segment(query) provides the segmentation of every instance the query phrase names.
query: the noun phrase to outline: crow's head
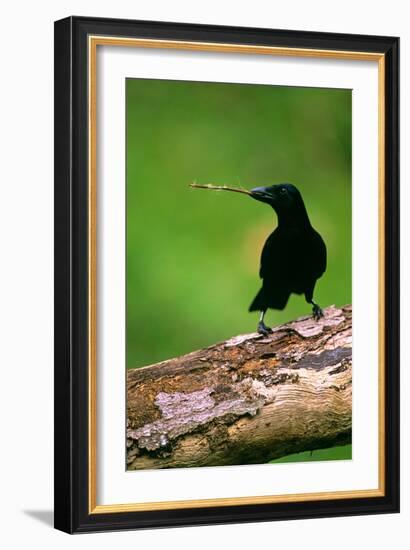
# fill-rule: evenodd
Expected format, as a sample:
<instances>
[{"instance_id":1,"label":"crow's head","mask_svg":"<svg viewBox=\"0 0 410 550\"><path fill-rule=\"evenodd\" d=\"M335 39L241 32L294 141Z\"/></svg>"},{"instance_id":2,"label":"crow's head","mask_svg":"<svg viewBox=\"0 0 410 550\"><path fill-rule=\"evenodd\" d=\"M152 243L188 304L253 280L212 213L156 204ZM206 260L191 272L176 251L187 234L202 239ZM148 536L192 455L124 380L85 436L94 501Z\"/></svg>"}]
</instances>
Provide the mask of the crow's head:
<instances>
[{"instance_id":1,"label":"crow's head","mask_svg":"<svg viewBox=\"0 0 410 550\"><path fill-rule=\"evenodd\" d=\"M278 214L285 213L290 213L293 211L297 212L302 207L304 207L302 196L296 187L289 183L283 183L264 187L259 187L255 188L250 191L250 196L257 200L268 204L273 207Z\"/></svg>"}]
</instances>

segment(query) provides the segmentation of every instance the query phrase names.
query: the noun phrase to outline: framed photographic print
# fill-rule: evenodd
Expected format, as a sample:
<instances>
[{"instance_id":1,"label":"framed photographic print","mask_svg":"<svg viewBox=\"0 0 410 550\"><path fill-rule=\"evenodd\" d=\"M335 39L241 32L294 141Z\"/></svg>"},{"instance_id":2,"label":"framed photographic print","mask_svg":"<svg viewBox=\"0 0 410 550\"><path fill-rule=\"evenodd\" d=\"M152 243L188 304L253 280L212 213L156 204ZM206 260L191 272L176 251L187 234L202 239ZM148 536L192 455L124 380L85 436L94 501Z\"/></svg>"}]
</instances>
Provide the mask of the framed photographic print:
<instances>
[{"instance_id":1,"label":"framed photographic print","mask_svg":"<svg viewBox=\"0 0 410 550\"><path fill-rule=\"evenodd\" d=\"M399 38L72 17L55 23L55 527L68 533L395 512L399 510L399 231L398 114Z\"/></svg>"}]
</instances>

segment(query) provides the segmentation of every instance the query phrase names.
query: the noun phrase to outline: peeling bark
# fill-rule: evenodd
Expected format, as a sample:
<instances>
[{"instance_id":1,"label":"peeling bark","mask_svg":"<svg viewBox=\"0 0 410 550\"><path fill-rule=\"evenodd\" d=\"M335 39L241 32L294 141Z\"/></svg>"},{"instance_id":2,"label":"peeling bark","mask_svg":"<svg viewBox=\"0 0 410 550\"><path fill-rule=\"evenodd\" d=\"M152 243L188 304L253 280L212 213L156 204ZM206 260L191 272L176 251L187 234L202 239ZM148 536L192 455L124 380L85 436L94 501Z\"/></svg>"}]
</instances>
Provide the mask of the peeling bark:
<instances>
[{"instance_id":1,"label":"peeling bark","mask_svg":"<svg viewBox=\"0 0 410 550\"><path fill-rule=\"evenodd\" d=\"M352 357L351 352L351 306L339 308L332 306L324 310L325 316L319 322L307 317L276 327L271 335L263 336L255 333L238 336L195 352L146 367L128 371L127 388L127 463L130 470L142 469L263 463L292 453L329 447L350 442L351 438Z\"/></svg>"}]
</instances>

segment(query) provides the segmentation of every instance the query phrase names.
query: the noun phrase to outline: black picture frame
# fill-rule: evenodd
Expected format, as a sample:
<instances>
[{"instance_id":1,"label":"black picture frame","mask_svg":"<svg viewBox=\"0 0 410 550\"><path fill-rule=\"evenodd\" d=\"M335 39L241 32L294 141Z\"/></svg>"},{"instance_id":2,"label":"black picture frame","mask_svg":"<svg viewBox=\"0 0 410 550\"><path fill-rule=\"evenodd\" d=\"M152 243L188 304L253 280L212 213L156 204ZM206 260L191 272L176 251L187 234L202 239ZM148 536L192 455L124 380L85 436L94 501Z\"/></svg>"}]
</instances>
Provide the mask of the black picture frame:
<instances>
[{"instance_id":1,"label":"black picture frame","mask_svg":"<svg viewBox=\"0 0 410 550\"><path fill-rule=\"evenodd\" d=\"M371 36L155 22L75 17L69 17L55 23L55 418L55 527L68 533L179 526L280 520L399 512L399 39L394 37ZM357 498L162 510L89 513L89 388L88 363L89 359L88 322L89 317L88 224L89 220L88 167L88 57L87 42L90 35L116 36L168 40L284 47L355 52L378 52L385 58L385 226L384 231L385 253L385 419L385 496L369 498Z\"/></svg>"}]
</instances>

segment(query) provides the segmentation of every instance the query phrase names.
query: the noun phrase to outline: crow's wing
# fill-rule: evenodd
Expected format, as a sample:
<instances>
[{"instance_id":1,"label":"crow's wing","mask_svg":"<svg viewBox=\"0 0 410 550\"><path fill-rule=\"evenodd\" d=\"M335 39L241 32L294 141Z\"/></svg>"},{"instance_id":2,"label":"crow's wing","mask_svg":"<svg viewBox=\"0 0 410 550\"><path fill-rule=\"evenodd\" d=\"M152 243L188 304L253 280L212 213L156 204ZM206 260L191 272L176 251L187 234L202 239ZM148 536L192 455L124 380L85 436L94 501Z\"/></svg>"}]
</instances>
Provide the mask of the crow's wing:
<instances>
[{"instance_id":1,"label":"crow's wing","mask_svg":"<svg viewBox=\"0 0 410 550\"><path fill-rule=\"evenodd\" d=\"M277 259L280 261L281 250L280 241L278 236L277 228L268 238L265 243L263 247L261 255L259 275L261 279L265 278L268 273L268 271L271 272L272 268L273 259Z\"/></svg>"},{"instance_id":2,"label":"crow's wing","mask_svg":"<svg viewBox=\"0 0 410 550\"><path fill-rule=\"evenodd\" d=\"M311 250L311 257L312 261L311 263L313 272L312 274L316 280L317 279L322 276L326 269L327 261L327 253L326 246L321 236L317 231L313 230L312 233L310 248Z\"/></svg>"}]
</instances>

